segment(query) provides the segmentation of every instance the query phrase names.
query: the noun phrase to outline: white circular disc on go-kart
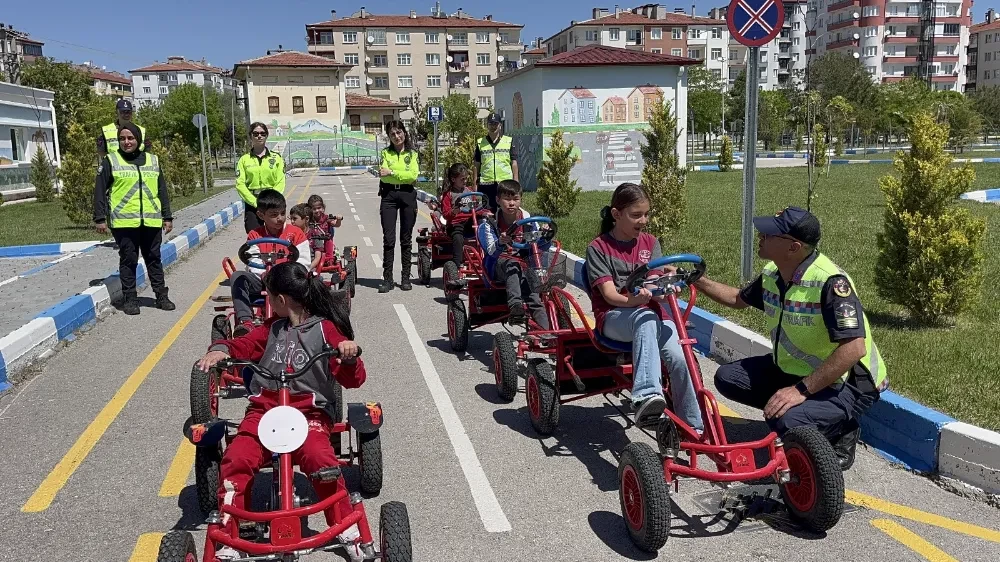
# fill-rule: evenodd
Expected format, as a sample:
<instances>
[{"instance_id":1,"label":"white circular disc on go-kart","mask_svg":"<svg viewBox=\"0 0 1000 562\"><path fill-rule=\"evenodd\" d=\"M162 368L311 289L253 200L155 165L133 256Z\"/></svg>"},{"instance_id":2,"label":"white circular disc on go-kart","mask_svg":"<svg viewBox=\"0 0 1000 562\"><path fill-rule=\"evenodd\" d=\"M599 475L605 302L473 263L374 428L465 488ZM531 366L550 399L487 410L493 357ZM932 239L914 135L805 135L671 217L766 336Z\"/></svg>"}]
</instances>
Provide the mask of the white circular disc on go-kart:
<instances>
[{"instance_id":1,"label":"white circular disc on go-kart","mask_svg":"<svg viewBox=\"0 0 1000 562\"><path fill-rule=\"evenodd\" d=\"M258 437L262 445L271 452L280 454L289 453L298 449L306 441L308 430L308 422L303 413L297 409L289 406L278 406L269 410L261 417L258 427Z\"/></svg>"}]
</instances>

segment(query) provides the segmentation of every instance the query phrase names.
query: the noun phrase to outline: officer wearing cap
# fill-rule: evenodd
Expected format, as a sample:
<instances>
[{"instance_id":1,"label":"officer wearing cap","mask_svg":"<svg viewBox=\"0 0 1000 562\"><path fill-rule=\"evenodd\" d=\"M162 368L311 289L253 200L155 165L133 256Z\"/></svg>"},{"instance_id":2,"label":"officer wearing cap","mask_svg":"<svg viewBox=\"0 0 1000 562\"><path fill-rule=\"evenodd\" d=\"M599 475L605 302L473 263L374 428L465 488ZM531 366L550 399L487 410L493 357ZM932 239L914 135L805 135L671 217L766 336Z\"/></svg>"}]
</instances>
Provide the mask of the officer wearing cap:
<instances>
[{"instance_id":1,"label":"officer wearing cap","mask_svg":"<svg viewBox=\"0 0 1000 562\"><path fill-rule=\"evenodd\" d=\"M485 194L493 214L496 215L498 210L497 191L499 182L512 179L519 182L516 148L512 145L512 137L501 134L502 126L502 119L498 114L492 113L487 117L488 135L478 139L474 157L476 174L475 178L479 191Z\"/></svg>"},{"instance_id":2,"label":"officer wearing cap","mask_svg":"<svg viewBox=\"0 0 1000 562\"><path fill-rule=\"evenodd\" d=\"M118 135L121 128L132 122L133 112L133 105L130 100L122 98L118 100L116 105L117 117L115 121L103 127L101 132L97 138L97 147L100 158L110 153L117 151L119 147ZM150 146L150 141L147 137L146 130L143 126L138 126L144 140L139 146L139 151L146 151Z\"/></svg>"},{"instance_id":3,"label":"officer wearing cap","mask_svg":"<svg viewBox=\"0 0 1000 562\"><path fill-rule=\"evenodd\" d=\"M716 302L732 308L754 307L766 313L773 353L743 359L721 366L715 374L715 386L723 396L746 405L761 408L768 423L779 435L792 427L812 425L825 434L833 446L843 471L853 464L856 446L860 433L859 418L879 397L880 391L887 387L885 364L873 339L870 327L850 276L817 249L820 238L820 223L814 215L798 207L788 207L775 216L754 218L753 223L758 233L758 256L768 261L759 277L741 290L703 277L694 285Z\"/></svg>"}]
</instances>

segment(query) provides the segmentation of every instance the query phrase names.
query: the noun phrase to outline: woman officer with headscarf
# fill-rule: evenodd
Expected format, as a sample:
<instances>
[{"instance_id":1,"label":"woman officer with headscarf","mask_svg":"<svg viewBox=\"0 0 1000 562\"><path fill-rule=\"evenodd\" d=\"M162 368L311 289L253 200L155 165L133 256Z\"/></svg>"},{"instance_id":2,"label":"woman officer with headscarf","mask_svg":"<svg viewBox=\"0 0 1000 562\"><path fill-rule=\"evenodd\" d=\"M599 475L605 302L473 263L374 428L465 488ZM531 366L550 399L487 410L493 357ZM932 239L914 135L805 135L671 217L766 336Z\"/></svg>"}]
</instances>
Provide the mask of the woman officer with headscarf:
<instances>
[{"instance_id":1,"label":"woman officer with headscarf","mask_svg":"<svg viewBox=\"0 0 1000 562\"><path fill-rule=\"evenodd\" d=\"M123 311L130 315L140 314L136 286L136 269L140 252L144 259L148 277L156 298L156 307L165 310L175 310L175 305L169 300L160 255L162 236L172 230L172 217L166 182L160 168L157 156L139 149L143 141L140 129L130 122L120 127L118 133L119 148L103 157L97 172L94 199L94 220L98 232L107 233L109 228L119 248L120 264L119 273L124 300Z\"/></svg>"}]
</instances>

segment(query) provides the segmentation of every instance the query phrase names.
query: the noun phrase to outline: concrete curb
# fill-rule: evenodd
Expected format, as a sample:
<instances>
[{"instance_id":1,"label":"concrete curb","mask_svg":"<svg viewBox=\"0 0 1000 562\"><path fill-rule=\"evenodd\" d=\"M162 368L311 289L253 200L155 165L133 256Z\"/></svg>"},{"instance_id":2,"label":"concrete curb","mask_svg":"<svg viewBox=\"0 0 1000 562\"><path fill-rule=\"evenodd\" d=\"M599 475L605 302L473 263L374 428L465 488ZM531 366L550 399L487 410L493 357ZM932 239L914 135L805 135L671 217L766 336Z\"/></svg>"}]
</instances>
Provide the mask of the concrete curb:
<instances>
[{"instance_id":1,"label":"concrete curb","mask_svg":"<svg viewBox=\"0 0 1000 562\"><path fill-rule=\"evenodd\" d=\"M52 256L81 251L85 251L99 244L101 244L105 241L87 241L83 242L57 243L0 247L0 258L31 257Z\"/></svg>"},{"instance_id":2,"label":"concrete curb","mask_svg":"<svg viewBox=\"0 0 1000 562\"><path fill-rule=\"evenodd\" d=\"M1000 202L1000 188L989 189L969 192L964 193L960 195L960 199L964 199L981 202Z\"/></svg>"},{"instance_id":3,"label":"concrete curb","mask_svg":"<svg viewBox=\"0 0 1000 562\"><path fill-rule=\"evenodd\" d=\"M889 460L916 472L950 477L993 494L1000 493L1000 434L961 422L890 391L884 391L879 401L861 418L862 440ZM698 341L695 349L720 362L729 362L756 355L771 353L772 345L768 338L695 306L691 314L694 327L690 332ZM585 290L587 285L582 276L584 259L564 250L572 272L571 284ZM418 199L425 202L431 195L418 190ZM682 309L688 303L680 301Z\"/></svg>"},{"instance_id":4,"label":"concrete curb","mask_svg":"<svg viewBox=\"0 0 1000 562\"><path fill-rule=\"evenodd\" d=\"M28 365L60 344L74 340L76 331L88 329L114 305L123 301L120 282L117 271L102 281L40 313L34 319L0 339L0 392L10 388L9 376ZM244 208L242 202L236 202L222 209L195 226L185 231L161 246L161 257L164 267L168 267L191 249L202 244L240 215ZM141 260L137 269L137 287L143 288L147 281L145 267Z\"/></svg>"}]
</instances>

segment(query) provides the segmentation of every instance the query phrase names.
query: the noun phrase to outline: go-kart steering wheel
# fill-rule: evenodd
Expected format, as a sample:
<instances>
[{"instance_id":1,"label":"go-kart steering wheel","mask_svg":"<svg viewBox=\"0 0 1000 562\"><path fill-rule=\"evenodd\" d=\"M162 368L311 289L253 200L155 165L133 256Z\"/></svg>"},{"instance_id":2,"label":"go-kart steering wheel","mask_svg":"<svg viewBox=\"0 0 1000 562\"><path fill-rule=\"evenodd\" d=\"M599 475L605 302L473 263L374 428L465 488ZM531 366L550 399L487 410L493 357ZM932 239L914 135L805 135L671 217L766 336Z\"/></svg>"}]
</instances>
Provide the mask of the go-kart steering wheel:
<instances>
[{"instance_id":1,"label":"go-kart steering wheel","mask_svg":"<svg viewBox=\"0 0 1000 562\"><path fill-rule=\"evenodd\" d=\"M294 262L298 260L299 256L298 248L289 241L281 238L266 237L247 241L242 245L238 251L238 257L245 265L257 269L266 269L268 264L272 264L275 260L286 256L285 252L278 251L272 252L262 252L256 255L262 258L265 262L257 262L252 259L253 255L249 253L250 248L262 244L270 243L282 246L288 250L287 254L288 260Z\"/></svg>"},{"instance_id":2,"label":"go-kart steering wheel","mask_svg":"<svg viewBox=\"0 0 1000 562\"><path fill-rule=\"evenodd\" d=\"M455 199L454 205L464 213L470 213L474 210L478 211L479 210L487 207L487 197L485 193L479 192L464 192ZM470 203L465 203L465 199L470 199Z\"/></svg>"},{"instance_id":3,"label":"go-kart steering wheel","mask_svg":"<svg viewBox=\"0 0 1000 562\"><path fill-rule=\"evenodd\" d=\"M533 216L518 220L509 227L506 236L512 239L511 245L518 250L530 249L531 244L536 243L543 247L549 245L556 235L557 229L556 223L550 217L538 215L540 216ZM549 228L539 228L529 231L523 232L523 242L513 241L513 235L517 229L529 224L547 225Z\"/></svg>"},{"instance_id":4,"label":"go-kart steering wheel","mask_svg":"<svg viewBox=\"0 0 1000 562\"><path fill-rule=\"evenodd\" d=\"M637 295L641 286L653 285L654 287L651 291L654 296L664 295L670 285L691 285L703 276L706 269L706 264L700 256L693 254L679 254L671 256L665 256L651 261L635 270L625 281L624 290L626 294ZM676 273L668 274L647 278L649 272L674 263L690 263L695 265L694 271L688 271L682 268L677 268Z\"/></svg>"}]
</instances>

